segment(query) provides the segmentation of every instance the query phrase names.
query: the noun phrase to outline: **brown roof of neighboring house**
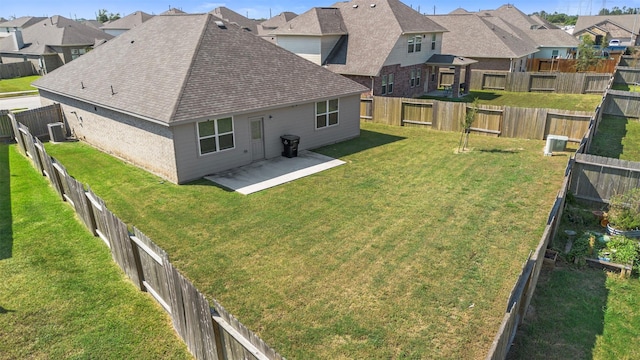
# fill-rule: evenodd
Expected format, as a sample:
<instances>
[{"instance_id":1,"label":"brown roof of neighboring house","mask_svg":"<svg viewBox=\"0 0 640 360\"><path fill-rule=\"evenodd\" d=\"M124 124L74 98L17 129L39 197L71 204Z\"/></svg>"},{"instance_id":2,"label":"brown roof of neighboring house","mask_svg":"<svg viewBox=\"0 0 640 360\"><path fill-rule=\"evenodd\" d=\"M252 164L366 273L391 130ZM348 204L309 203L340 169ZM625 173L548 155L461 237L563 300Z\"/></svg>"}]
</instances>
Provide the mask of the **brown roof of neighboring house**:
<instances>
[{"instance_id":1,"label":"brown roof of neighboring house","mask_svg":"<svg viewBox=\"0 0 640 360\"><path fill-rule=\"evenodd\" d=\"M546 28L547 29L561 29L558 26L551 23L545 19L542 18L538 15L534 15L536 14L528 16L542 27Z\"/></svg>"},{"instance_id":2,"label":"brown roof of neighboring house","mask_svg":"<svg viewBox=\"0 0 640 360\"><path fill-rule=\"evenodd\" d=\"M491 16L501 18L505 22L523 30L529 30L537 27L541 25L530 17L518 9L514 5L508 4L500 6L498 9L492 10L484 10L477 13L480 16Z\"/></svg>"},{"instance_id":3,"label":"brown roof of neighboring house","mask_svg":"<svg viewBox=\"0 0 640 360\"><path fill-rule=\"evenodd\" d=\"M225 7L219 7L209 12L209 13L215 16L228 22L233 23L252 32L252 33L257 34L259 21L254 20L248 18L229 9Z\"/></svg>"},{"instance_id":4,"label":"brown roof of neighboring house","mask_svg":"<svg viewBox=\"0 0 640 360\"><path fill-rule=\"evenodd\" d=\"M467 14L426 16L450 31L443 35L442 48L442 53L451 53L472 58L520 58L538 51L534 42L528 37L521 30L507 24L499 18L490 16L479 16L474 13Z\"/></svg>"},{"instance_id":5,"label":"brown roof of neighboring house","mask_svg":"<svg viewBox=\"0 0 640 360\"><path fill-rule=\"evenodd\" d=\"M209 14L157 16L43 77L33 83L37 88L159 123L172 124L295 105L312 101L361 93L367 91L365 87L301 58L294 54ZM217 23L226 25L221 28Z\"/></svg>"},{"instance_id":6,"label":"brown roof of neighboring house","mask_svg":"<svg viewBox=\"0 0 640 360\"><path fill-rule=\"evenodd\" d=\"M48 17L38 17L24 16L18 18L0 23L0 27L7 28L20 28L24 29L47 18Z\"/></svg>"},{"instance_id":7,"label":"brown roof of neighboring house","mask_svg":"<svg viewBox=\"0 0 640 360\"><path fill-rule=\"evenodd\" d=\"M418 12L398 0L381 0L373 2L369 0L353 0L348 2L337 2L329 8L314 8L292 20L274 31L279 36L342 34L347 35L347 40L343 42L340 52L345 54L339 58L347 60L336 63L326 63L326 67L336 73L347 75L378 76L386 60L401 36L408 34L425 34L446 32L445 28L426 18ZM304 19L310 19L303 23Z\"/></svg>"},{"instance_id":8,"label":"brown roof of neighboring house","mask_svg":"<svg viewBox=\"0 0 640 360\"><path fill-rule=\"evenodd\" d=\"M282 25L298 16L296 13L290 12L283 12L259 24L264 28L267 29L274 29Z\"/></svg>"},{"instance_id":9,"label":"brown roof of neighboring house","mask_svg":"<svg viewBox=\"0 0 640 360\"><path fill-rule=\"evenodd\" d=\"M187 13L179 9L175 8L170 8L170 9L161 13L160 15L173 15L180 14L184 14Z\"/></svg>"},{"instance_id":10,"label":"brown roof of neighboring house","mask_svg":"<svg viewBox=\"0 0 640 360\"><path fill-rule=\"evenodd\" d=\"M121 18L104 24L101 28L104 30L129 30L137 26L138 26L152 18L154 16L141 11L137 11L126 16Z\"/></svg>"},{"instance_id":11,"label":"brown roof of neighboring house","mask_svg":"<svg viewBox=\"0 0 640 360\"><path fill-rule=\"evenodd\" d=\"M587 16L579 16L574 29L574 34L578 33L585 30L590 27L607 22L611 22L633 33L638 34L640 29L640 20L637 15L630 15L609 15Z\"/></svg>"},{"instance_id":12,"label":"brown roof of neighboring house","mask_svg":"<svg viewBox=\"0 0 640 360\"><path fill-rule=\"evenodd\" d=\"M0 40L0 51L4 53L12 53L42 55L57 52L50 48L52 46L69 46L73 45L82 46L92 46L99 40L107 40L114 37L102 31L82 24L76 21L68 19L61 16L57 15L41 21L22 30L22 34L24 45L20 50L16 50L12 37L7 37Z\"/></svg>"},{"instance_id":13,"label":"brown roof of neighboring house","mask_svg":"<svg viewBox=\"0 0 640 360\"><path fill-rule=\"evenodd\" d=\"M347 34L347 28L342 18L340 9L333 7L316 7L294 18L271 32L269 34L280 35L310 35L314 36L331 35L343 35Z\"/></svg>"},{"instance_id":14,"label":"brown roof of neighboring house","mask_svg":"<svg viewBox=\"0 0 640 360\"><path fill-rule=\"evenodd\" d=\"M581 43L578 39L565 31L561 29L536 29L528 32L527 35L532 38L538 47L576 47Z\"/></svg>"}]
</instances>

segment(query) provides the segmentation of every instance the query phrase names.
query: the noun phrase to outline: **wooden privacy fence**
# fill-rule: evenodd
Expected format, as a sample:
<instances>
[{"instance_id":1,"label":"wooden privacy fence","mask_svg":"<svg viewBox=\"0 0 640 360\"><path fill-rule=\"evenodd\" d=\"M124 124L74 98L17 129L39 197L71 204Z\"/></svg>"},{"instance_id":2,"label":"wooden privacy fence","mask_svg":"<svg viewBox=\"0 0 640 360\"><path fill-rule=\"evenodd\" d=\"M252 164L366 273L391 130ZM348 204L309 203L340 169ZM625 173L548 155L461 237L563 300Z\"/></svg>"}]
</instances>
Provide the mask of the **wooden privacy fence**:
<instances>
[{"instance_id":1,"label":"wooden privacy fence","mask_svg":"<svg viewBox=\"0 0 640 360\"><path fill-rule=\"evenodd\" d=\"M618 68L623 67L640 68L640 58L626 55L627 56L622 56L618 65Z\"/></svg>"},{"instance_id":2,"label":"wooden privacy fence","mask_svg":"<svg viewBox=\"0 0 640 360\"><path fill-rule=\"evenodd\" d=\"M521 273L511 292L501 324L486 358L488 360L499 360L506 359L517 330L525 316L536 287L540 272L542 268L547 247L556 234L563 214L567 194L575 182L580 181L583 176L581 165L585 163L584 159L599 124L602 119L603 107L605 96L603 96L600 105L596 108L595 113L591 118L587 129L573 157L569 159L565 172L564 180L551 209L543 235L537 247L524 263ZM612 86L610 80L608 87ZM637 168L640 169L640 163Z\"/></svg>"},{"instance_id":3,"label":"wooden privacy fence","mask_svg":"<svg viewBox=\"0 0 640 360\"><path fill-rule=\"evenodd\" d=\"M528 72L512 72L490 71L472 70L470 86L470 90L499 90L515 92L548 92L577 94L594 93L603 93L607 87L609 81L611 77L611 73L605 74L596 73ZM453 72L446 71L440 73L440 86L453 84Z\"/></svg>"},{"instance_id":4,"label":"wooden privacy fence","mask_svg":"<svg viewBox=\"0 0 640 360\"><path fill-rule=\"evenodd\" d=\"M527 59L527 70L534 72L556 72L575 73L579 62L575 59L537 59ZM597 63L586 70L589 72L610 74L614 72L618 59L613 58L611 59L599 59Z\"/></svg>"},{"instance_id":5,"label":"wooden privacy fence","mask_svg":"<svg viewBox=\"0 0 640 360\"><path fill-rule=\"evenodd\" d=\"M8 63L4 64L0 64L0 79L8 79L33 75L38 75L37 69L35 67L30 61L24 61L22 62Z\"/></svg>"},{"instance_id":6,"label":"wooden privacy fence","mask_svg":"<svg viewBox=\"0 0 640 360\"><path fill-rule=\"evenodd\" d=\"M614 78L614 84L640 84L640 68L634 67L626 67L618 66Z\"/></svg>"},{"instance_id":7,"label":"wooden privacy fence","mask_svg":"<svg viewBox=\"0 0 640 360\"><path fill-rule=\"evenodd\" d=\"M606 100L604 104L604 114L607 115L626 117L640 118L640 93L616 90L608 90L606 93Z\"/></svg>"},{"instance_id":8,"label":"wooden privacy fence","mask_svg":"<svg viewBox=\"0 0 640 360\"><path fill-rule=\"evenodd\" d=\"M21 123L30 129L30 133L39 138L48 138L49 134L48 129L48 124L59 122L63 122L63 116L60 104L56 103L55 104L38 108L15 113L13 113L18 123ZM13 127L10 119L9 118L9 111L5 110L0 110L0 139L11 139L15 137Z\"/></svg>"},{"instance_id":9,"label":"wooden privacy fence","mask_svg":"<svg viewBox=\"0 0 640 360\"><path fill-rule=\"evenodd\" d=\"M476 133L494 136L543 140L550 134L567 136L571 141L580 142L589 126L592 114L587 112L562 110L556 110L541 108L524 108L501 106L480 105L474 121L470 130ZM383 97L361 98L361 120L400 126L420 126L445 131L461 131L465 115L471 105L467 103L457 102L446 102L434 100Z\"/></svg>"},{"instance_id":10,"label":"wooden privacy fence","mask_svg":"<svg viewBox=\"0 0 640 360\"><path fill-rule=\"evenodd\" d=\"M640 163L617 159L585 154L577 154L575 157L575 175L572 180L570 189L573 195L578 199L599 203L608 203L611 196L626 192L627 190L640 187Z\"/></svg>"},{"instance_id":11,"label":"wooden privacy fence","mask_svg":"<svg viewBox=\"0 0 640 360\"><path fill-rule=\"evenodd\" d=\"M148 292L165 310L171 317L174 328L196 359L210 359L219 360L234 359L265 360L269 359L280 360L284 358L231 315L214 299L212 308L204 295L172 265L166 252L135 227L130 231L128 226L107 208L103 200L89 189L69 175L63 165L47 154L41 141L31 133L26 126L16 121L16 115L9 113L20 151L30 159L36 169L49 180L61 199L69 203L75 210L78 216L91 232L100 238L110 248L113 259L127 275L139 290Z\"/></svg>"}]
</instances>

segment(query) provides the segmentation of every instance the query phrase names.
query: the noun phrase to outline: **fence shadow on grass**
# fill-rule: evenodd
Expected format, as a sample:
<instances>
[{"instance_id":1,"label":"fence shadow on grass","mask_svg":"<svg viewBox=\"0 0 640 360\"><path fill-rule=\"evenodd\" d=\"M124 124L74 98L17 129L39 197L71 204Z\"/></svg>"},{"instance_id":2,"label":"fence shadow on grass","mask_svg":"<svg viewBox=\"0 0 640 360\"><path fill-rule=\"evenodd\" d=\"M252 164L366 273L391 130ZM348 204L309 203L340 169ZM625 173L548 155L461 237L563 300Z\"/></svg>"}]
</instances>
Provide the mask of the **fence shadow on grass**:
<instances>
[{"instance_id":1,"label":"fence shadow on grass","mask_svg":"<svg viewBox=\"0 0 640 360\"><path fill-rule=\"evenodd\" d=\"M5 144L0 144L0 214L2 214L0 217L0 260L7 259L12 257L13 238L12 227L11 198L10 184L9 151L9 146Z\"/></svg>"},{"instance_id":2,"label":"fence shadow on grass","mask_svg":"<svg viewBox=\"0 0 640 360\"><path fill-rule=\"evenodd\" d=\"M385 145L398 141L407 139L404 137L386 134L368 130L363 130L361 129L359 137L353 139L312 150L314 151L330 157L339 158L377 147Z\"/></svg>"},{"instance_id":3,"label":"fence shadow on grass","mask_svg":"<svg viewBox=\"0 0 640 360\"><path fill-rule=\"evenodd\" d=\"M589 150L589 154L619 159L621 154L623 153L623 146L622 141L625 137L627 133L626 126L629 122L629 118L607 115L605 115L599 125L597 135L594 139Z\"/></svg>"},{"instance_id":4,"label":"fence shadow on grass","mask_svg":"<svg viewBox=\"0 0 640 360\"><path fill-rule=\"evenodd\" d=\"M511 360L528 359L567 359L574 358L589 359L593 358L593 350L596 346L597 337L603 334L605 317L604 310L607 304L608 292L606 285L606 274L601 270L588 268L578 269L562 266L558 266L552 270L547 268L541 272L535 295L532 300L532 309L519 329L507 359Z\"/></svg>"}]
</instances>

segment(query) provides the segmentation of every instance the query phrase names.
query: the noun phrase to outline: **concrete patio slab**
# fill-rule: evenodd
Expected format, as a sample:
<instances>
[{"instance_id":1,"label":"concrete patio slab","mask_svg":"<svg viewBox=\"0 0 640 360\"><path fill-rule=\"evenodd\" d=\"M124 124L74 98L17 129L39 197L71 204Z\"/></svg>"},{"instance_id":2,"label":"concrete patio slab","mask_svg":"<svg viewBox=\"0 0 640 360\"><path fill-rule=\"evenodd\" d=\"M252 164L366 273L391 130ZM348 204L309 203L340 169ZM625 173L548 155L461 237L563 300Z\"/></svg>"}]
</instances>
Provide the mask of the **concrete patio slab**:
<instances>
[{"instance_id":1,"label":"concrete patio slab","mask_svg":"<svg viewBox=\"0 0 640 360\"><path fill-rule=\"evenodd\" d=\"M344 161L309 151L300 151L297 157L292 158L280 157L261 161L227 171L204 177L206 179L224 187L240 193L246 195L279 185L307 176L344 164Z\"/></svg>"}]
</instances>

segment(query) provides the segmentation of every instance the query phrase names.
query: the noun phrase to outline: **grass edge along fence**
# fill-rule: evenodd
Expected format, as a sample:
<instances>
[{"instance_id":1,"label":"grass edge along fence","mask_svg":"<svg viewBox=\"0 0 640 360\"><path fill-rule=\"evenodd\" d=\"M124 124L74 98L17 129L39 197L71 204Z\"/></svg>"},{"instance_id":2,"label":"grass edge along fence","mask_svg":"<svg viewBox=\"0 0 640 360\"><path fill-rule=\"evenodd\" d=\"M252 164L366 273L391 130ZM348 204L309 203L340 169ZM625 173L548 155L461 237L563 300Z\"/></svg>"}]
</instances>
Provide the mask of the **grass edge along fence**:
<instances>
[{"instance_id":1,"label":"grass edge along fence","mask_svg":"<svg viewBox=\"0 0 640 360\"><path fill-rule=\"evenodd\" d=\"M135 227L130 231L128 226L107 208L103 200L67 173L63 165L54 158L48 155L41 141L31 134L28 127L16 121L15 114L9 113L19 151L30 160L41 175L46 176L61 199L72 206L81 220L93 235L99 237L111 251L113 259L139 290L148 292L163 308L170 316L175 330L186 344L189 350L196 359L221 359L284 360L283 356L279 354L222 307L214 298L213 307L201 292L170 263L167 253Z\"/></svg>"},{"instance_id":2,"label":"grass edge along fence","mask_svg":"<svg viewBox=\"0 0 640 360\"><path fill-rule=\"evenodd\" d=\"M571 185L576 156L587 152L595 134L604 112L604 107L607 97L606 91L599 105L590 119L588 128L584 134L578 148L574 154L568 161L562 186L558 192L554 204L551 209L544 232L538 245L525 262L521 273L510 294L505 313L499 329L486 356L486 360L506 359L518 327L522 322L533 296L544 260L546 249L558 230L563 212L567 194ZM609 81L607 88L611 87L613 80L613 75Z\"/></svg>"}]
</instances>

